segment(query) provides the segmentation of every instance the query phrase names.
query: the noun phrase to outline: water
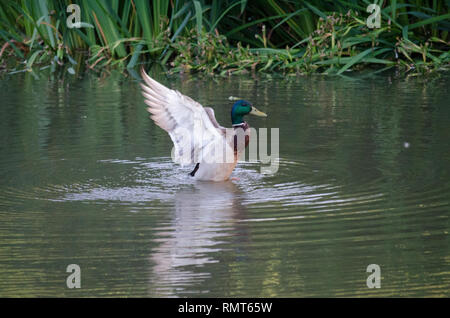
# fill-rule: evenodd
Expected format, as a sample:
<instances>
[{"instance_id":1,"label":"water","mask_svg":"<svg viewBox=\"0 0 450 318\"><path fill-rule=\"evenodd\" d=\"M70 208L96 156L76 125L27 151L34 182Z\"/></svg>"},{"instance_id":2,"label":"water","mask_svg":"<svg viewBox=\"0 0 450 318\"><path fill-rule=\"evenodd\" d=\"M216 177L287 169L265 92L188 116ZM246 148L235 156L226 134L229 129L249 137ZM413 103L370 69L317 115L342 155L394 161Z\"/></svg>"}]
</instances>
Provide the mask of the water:
<instances>
[{"instance_id":1,"label":"water","mask_svg":"<svg viewBox=\"0 0 450 318\"><path fill-rule=\"evenodd\" d=\"M252 127L280 127L280 166L276 175L261 175L259 163L240 163L232 175L236 180L220 183L196 182L187 177L188 168L181 168L171 162L171 139L148 118L137 81L114 75L100 78L89 76L78 80L36 79L29 75L18 75L0 80L1 101L0 114L0 296L106 296L234 297L449 296L450 278L449 230L450 170L449 136L450 131L449 76L431 80L397 79L391 76L357 80L321 77L302 77L290 80L241 78L221 79L177 78L170 80L156 77L207 106L213 106L219 123L229 127L230 95L245 98L270 116L266 119L247 118ZM81 289L67 289L66 266L77 263L81 269ZM381 289L369 289L366 284L368 264L378 264L381 269Z\"/></svg>"}]
</instances>

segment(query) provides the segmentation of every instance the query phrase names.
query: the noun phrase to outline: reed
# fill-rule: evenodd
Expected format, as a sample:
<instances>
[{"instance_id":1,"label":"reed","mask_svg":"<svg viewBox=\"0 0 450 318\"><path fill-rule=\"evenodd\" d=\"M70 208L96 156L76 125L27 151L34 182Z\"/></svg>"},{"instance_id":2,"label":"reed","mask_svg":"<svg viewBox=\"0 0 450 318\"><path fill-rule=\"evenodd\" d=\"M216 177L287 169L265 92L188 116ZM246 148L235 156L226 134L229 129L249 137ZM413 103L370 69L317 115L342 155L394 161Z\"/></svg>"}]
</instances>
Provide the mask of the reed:
<instances>
[{"instance_id":1,"label":"reed","mask_svg":"<svg viewBox=\"0 0 450 318\"><path fill-rule=\"evenodd\" d=\"M395 67L414 74L422 74L448 68L450 60L448 32L450 28L450 16L448 2L431 0L393 0L389 1L347 0L324 1L262 0L258 1L236 0L160 0L156 1L140 0L63 0L59 1L41 0L3 0L0 4L0 69L6 73L37 70L50 67L54 71L61 69L72 74L79 73L85 69L98 70L110 67L130 70L142 63L160 63L171 72L197 72L222 75L249 72L278 72L286 74L310 73L339 74L356 69L373 68L377 71ZM366 24L367 15L366 8L372 1L381 5L381 28L369 29ZM66 23L68 17L67 6L73 3L81 7L81 28L69 28Z\"/></svg>"}]
</instances>

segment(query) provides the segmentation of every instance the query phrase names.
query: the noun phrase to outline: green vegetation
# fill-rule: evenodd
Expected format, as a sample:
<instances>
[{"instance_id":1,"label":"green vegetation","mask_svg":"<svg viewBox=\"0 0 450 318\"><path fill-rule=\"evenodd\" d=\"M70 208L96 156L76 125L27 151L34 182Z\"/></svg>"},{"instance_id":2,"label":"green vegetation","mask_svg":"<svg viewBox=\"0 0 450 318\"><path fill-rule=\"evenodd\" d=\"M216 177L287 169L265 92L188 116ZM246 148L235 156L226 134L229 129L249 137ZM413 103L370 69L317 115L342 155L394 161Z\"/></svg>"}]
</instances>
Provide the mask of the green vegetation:
<instances>
[{"instance_id":1,"label":"green vegetation","mask_svg":"<svg viewBox=\"0 0 450 318\"><path fill-rule=\"evenodd\" d=\"M197 72L223 75L250 72L279 72L285 74L306 74L310 73L339 74L349 70L366 69L378 72L395 67L414 75L448 69L450 64L449 46L450 14L450 1L426 0L361 0L310 1L268 0L255 1L239 0L163 0L157 1L135 0L130 1L108 0L49 1L45 0L5 0L0 3L0 70L10 73L48 68L52 70L62 69L72 74L79 73L85 69L98 70L113 68L133 70L139 63L159 63L170 72ZM380 4L381 24L379 28L368 28L367 20L371 13L366 11L370 3ZM81 28L69 28L66 22L71 13L67 11L67 6L72 3L80 5Z\"/></svg>"}]
</instances>

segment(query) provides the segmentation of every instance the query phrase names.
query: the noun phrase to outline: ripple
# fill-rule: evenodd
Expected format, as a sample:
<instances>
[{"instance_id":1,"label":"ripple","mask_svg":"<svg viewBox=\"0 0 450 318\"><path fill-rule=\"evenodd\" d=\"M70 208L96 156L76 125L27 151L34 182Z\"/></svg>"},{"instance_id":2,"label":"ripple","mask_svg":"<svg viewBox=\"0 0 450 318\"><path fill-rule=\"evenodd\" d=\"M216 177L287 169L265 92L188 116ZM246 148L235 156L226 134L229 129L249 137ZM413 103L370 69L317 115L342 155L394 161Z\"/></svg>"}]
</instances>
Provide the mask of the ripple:
<instances>
[{"instance_id":1,"label":"ripple","mask_svg":"<svg viewBox=\"0 0 450 318\"><path fill-rule=\"evenodd\" d=\"M54 202L94 202L99 204L114 203L131 205L138 204L148 204L152 202L162 202L172 204L177 194L185 189L192 189L204 193L205 208L209 209L221 204L227 204L231 197L244 207L252 208L256 217L251 219L272 220L283 218L302 218L320 213L340 212L349 214L356 213L387 211L386 204L392 200L389 193L385 191L386 182L384 178L368 179L366 183L350 184L339 184L331 178L325 184L319 170L317 179L298 180L290 174L290 169L301 167L311 175L311 169L306 163L289 159L281 158L279 172L271 176L259 173L260 163L239 163L232 175L237 181L224 183L233 184L233 188L222 187L210 182L198 182L189 177L190 167L183 168L173 163L169 157L145 158L137 157L133 160L127 159L102 159L96 163L107 171L118 171L117 174L106 175L99 179L89 179L70 184L51 184L29 188L4 187L0 194L1 205L11 205L29 200L42 200ZM450 190L448 183L444 188L433 188L423 189L419 192L404 192L401 196L403 210L411 207L411 214L418 209L432 209L446 206L449 202L447 194ZM215 192L228 193L222 201L218 195L211 195ZM123 168L110 170L113 166L120 166Z\"/></svg>"}]
</instances>

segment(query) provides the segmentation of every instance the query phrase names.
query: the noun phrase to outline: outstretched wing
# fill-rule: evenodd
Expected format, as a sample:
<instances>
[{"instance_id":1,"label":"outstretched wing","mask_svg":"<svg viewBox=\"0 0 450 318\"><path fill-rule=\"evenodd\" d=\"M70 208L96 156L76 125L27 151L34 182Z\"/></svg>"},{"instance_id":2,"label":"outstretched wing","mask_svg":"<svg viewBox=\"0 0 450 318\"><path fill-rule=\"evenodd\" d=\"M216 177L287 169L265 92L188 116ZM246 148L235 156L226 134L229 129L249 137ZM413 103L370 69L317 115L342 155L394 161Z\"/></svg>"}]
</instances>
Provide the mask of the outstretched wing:
<instances>
[{"instance_id":1,"label":"outstretched wing","mask_svg":"<svg viewBox=\"0 0 450 318\"><path fill-rule=\"evenodd\" d=\"M226 129L220 126L215 119L213 110L209 108L204 108L202 105L177 91L168 88L149 77L142 67L141 74L145 82L141 85L145 103L149 106L147 109L152 115L150 116L153 121L164 130L168 132L174 144L174 151L171 155L175 161L183 165L205 161L206 156L208 161L215 160L220 161L227 147L231 147L226 137Z\"/></svg>"}]
</instances>

